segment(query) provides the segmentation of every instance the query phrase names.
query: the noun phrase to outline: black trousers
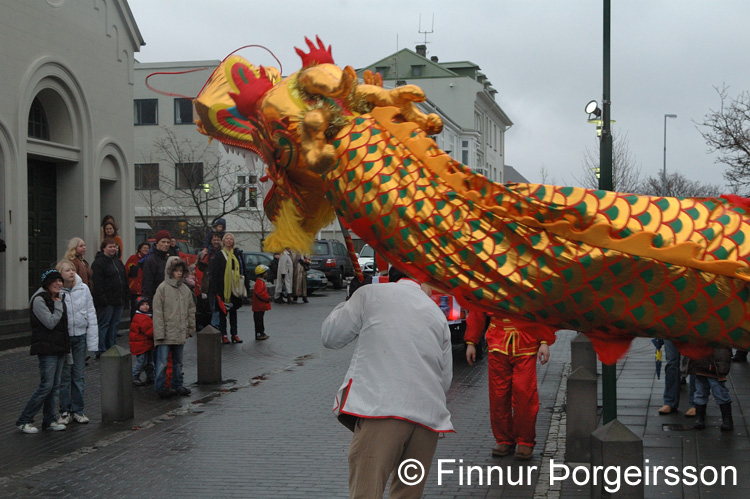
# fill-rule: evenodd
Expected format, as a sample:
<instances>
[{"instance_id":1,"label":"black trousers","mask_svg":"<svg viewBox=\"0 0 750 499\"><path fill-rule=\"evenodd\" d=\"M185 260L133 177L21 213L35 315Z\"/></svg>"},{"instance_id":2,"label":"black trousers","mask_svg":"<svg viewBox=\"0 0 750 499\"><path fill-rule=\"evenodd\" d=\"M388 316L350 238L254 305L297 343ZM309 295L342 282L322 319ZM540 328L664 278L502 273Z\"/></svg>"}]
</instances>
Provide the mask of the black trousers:
<instances>
[{"instance_id":1,"label":"black trousers","mask_svg":"<svg viewBox=\"0 0 750 499\"><path fill-rule=\"evenodd\" d=\"M253 316L255 328L255 333L256 337L263 335L265 330L264 323L264 317L265 311L254 311Z\"/></svg>"}]
</instances>

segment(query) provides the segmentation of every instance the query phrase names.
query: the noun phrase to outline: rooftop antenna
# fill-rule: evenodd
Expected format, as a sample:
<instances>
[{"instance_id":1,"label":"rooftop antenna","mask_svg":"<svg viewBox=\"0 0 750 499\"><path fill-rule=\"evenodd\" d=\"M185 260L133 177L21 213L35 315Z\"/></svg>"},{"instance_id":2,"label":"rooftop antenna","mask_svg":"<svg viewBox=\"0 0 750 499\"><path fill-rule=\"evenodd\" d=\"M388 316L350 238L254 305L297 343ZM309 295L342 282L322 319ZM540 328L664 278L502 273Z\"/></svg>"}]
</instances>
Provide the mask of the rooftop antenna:
<instances>
[{"instance_id":1,"label":"rooftop antenna","mask_svg":"<svg viewBox=\"0 0 750 499\"><path fill-rule=\"evenodd\" d=\"M427 36L428 34L432 34L434 31L434 14L433 12L432 18L432 22L430 30L428 32L427 30L423 31L421 29L421 15L420 13L419 22L419 28L418 33L423 34L424 34L424 44L431 43L427 41Z\"/></svg>"}]
</instances>

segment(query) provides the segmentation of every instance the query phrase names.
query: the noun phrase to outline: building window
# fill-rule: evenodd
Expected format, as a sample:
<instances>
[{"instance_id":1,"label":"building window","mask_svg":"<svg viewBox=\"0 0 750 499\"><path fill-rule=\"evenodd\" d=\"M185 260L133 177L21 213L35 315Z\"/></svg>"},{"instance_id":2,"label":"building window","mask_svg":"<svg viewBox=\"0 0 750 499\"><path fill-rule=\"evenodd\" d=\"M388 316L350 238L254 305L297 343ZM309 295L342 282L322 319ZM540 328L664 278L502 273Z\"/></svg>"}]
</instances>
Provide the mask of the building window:
<instances>
[{"instance_id":1,"label":"building window","mask_svg":"<svg viewBox=\"0 0 750 499\"><path fill-rule=\"evenodd\" d=\"M380 66L382 67L377 67L375 68L375 72L380 74L384 81L386 79L389 71L389 67L387 66Z\"/></svg>"},{"instance_id":2,"label":"building window","mask_svg":"<svg viewBox=\"0 0 750 499\"><path fill-rule=\"evenodd\" d=\"M257 208L257 176L253 175L248 176L238 176L237 189L238 203L238 207L247 208Z\"/></svg>"},{"instance_id":3,"label":"building window","mask_svg":"<svg viewBox=\"0 0 750 499\"><path fill-rule=\"evenodd\" d=\"M411 68L411 76L422 76L424 67L424 65L412 65Z\"/></svg>"},{"instance_id":4,"label":"building window","mask_svg":"<svg viewBox=\"0 0 750 499\"><path fill-rule=\"evenodd\" d=\"M135 190L159 190L159 163L135 163Z\"/></svg>"},{"instance_id":5,"label":"building window","mask_svg":"<svg viewBox=\"0 0 750 499\"><path fill-rule=\"evenodd\" d=\"M192 100L187 98L178 98L174 100L174 119L175 124L193 124L193 107Z\"/></svg>"},{"instance_id":6,"label":"building window","mask_svg":"<svg viewBox=\"0 0 750 499\"><path fill-rule=\"evenodd\" d=\"M158 125L158 113L157 109L158 105L158 99L136 99L134 102L134 125Z\"/></svg>"},{"instance_id":7,"label":"building window","mask_svg":"<svg viewBox=\"0 0 750 499\"><path fill-rule=\"evenodd\" d=\"M44 108L38 98L34 98L29 112L28 121L28 136L33 138L50 141L49 126Z\"/></svg>"},{"instance_id":8,"label":"building window","mask_svg":"<svg viewBox=\"0 0 750 499\"><path fill-rule=\"evenodd\" d=\"M469 145L469 141L463 140L462 139L461 162L461 163L467 166L469 166L469 151L468 149Z\"/></svg>"},{"instance_id":9,"label":"building window","mask_svg":"<svg viewBox=\"0 0 750 499\"><path fill-rule=\"evenodd\" d=\"M179 163L175 164L175 172L176 176L175 185L177 189L190 190L198 188L203 181L203 163L199 162L184 163Z\"/></svg>"}]
</instances>

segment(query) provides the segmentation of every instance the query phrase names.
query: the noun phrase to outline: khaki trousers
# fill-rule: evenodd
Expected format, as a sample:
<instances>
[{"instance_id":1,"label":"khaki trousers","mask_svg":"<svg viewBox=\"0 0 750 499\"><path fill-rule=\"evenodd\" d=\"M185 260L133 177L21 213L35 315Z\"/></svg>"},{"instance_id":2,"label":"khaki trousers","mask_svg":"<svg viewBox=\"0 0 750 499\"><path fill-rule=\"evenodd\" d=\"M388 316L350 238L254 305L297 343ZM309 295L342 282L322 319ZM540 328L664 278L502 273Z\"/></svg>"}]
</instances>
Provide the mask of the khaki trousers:
<instances>
[{"instance_id":1,"label":"khaki trousers","mask_svg":"<svg viewBox=\"0 0 750 499\"><path fill-rule=\"evenodd\" d=\"M389 476L393 474L389 495L390 499L408 499L421 497L437 445L438 433L407 421L391 418L376 419L370 418L359 418L355 427L349 451L349 484L350 498L361 498L365 499L382 498ZM407 459L416 459L424 466L424 477L419 484L411 486L404 484L398 477L396 472L400 464ZM413 468L406 473L407 477L421 473Z\"/></svg>"}]
</instances>

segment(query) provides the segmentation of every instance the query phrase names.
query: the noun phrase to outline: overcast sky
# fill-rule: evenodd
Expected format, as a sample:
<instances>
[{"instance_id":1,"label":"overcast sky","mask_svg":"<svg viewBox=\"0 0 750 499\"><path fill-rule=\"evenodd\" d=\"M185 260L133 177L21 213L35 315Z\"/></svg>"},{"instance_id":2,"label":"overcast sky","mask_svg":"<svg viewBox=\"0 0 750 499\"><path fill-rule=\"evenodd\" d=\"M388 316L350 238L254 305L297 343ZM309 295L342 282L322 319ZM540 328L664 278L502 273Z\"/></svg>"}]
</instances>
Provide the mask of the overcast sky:
<instances>
[{"instance_id":1,"label":"overcast sky","mask_svg":"<svg viewBox=\"0 0 750 499\"><path fill-rule=\"evenodd\" d=\"M402 48L425 42L421 31L434 31L426 35L428 56L437 56L442 61L469 60L480 66L498 92L496 100L514 123L506 135L506 161L533 182L541 181L542 166L558 185L575 185L582 176L582 159L586 150L598 151L594 125L586 123L585 103L602 97L602 0L493 0L373 1L351 0L318 1L192 0L128 0L146 44L135 57L142 62L221 59L241 45L258 44L268 47L281 61L285 75L298 70L300 62L292 47L305 47L303 37L318 35L333 48L334 61L342 66L364 67ZM750 89L750 2L743 0L613 0L611 28L611 106L614 136L627 137L633 157L645 176L659 176L663 165L664 114L676 114L679 118L667 120L667 171L680 171L690 179L724 186L724 167L715 163L695 125L721 103L714 87L728 85L730 97ZM277 66L271 57L259 49L246 49L240 53L254 63Z\"/></svg>"}]
</instances>

